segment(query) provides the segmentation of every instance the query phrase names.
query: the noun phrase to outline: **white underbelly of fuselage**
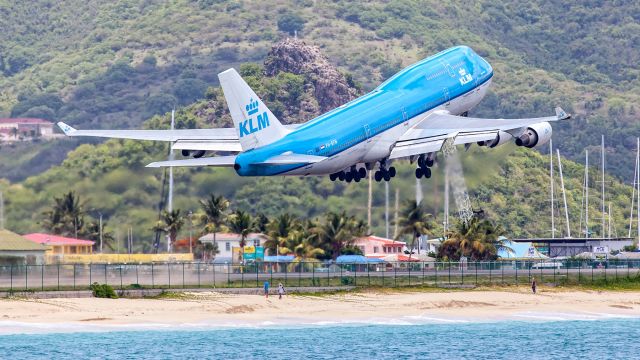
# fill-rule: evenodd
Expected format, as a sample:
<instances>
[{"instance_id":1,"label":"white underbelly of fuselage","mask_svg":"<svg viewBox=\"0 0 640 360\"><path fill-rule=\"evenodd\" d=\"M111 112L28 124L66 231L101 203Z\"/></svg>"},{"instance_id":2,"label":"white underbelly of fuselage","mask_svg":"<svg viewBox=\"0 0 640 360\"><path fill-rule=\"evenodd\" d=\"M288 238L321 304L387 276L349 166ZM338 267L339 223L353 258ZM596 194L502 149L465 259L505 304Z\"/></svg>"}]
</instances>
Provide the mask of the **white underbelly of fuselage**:
<instances>
[{"instance_id":1,"label":"white underbelly of fuselage","mask_svg":"<svg viewBox=\"0 0 640 360\"><path fill-rule=\"evenodd\" d=\"M451 114L458 115L468 111L477 105L485 95L492 80L490 80L464 95L458 97L448 102L399 124L394 127L380 133L322 161L299 168L293 170L281 175L326 175L335 173L342 170L348 169L353 166L362 166L367 163L374 163L380 160L387 158L390 154L396 141L411 128L422 121L433 112L439 110L445 110L450 112Z\"/></svg>"}]
</instances>

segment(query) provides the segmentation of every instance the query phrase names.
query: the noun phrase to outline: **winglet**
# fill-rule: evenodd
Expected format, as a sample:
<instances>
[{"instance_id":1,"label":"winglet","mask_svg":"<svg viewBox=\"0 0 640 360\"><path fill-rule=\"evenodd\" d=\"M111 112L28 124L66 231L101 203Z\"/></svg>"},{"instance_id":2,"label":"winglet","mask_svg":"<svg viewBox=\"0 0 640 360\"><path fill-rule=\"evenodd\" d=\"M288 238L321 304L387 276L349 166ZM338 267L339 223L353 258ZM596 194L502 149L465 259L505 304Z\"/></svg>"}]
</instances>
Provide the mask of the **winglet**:
<instances>
[{"instance_id":1,"label":"winglet","mask_svg":"<svg viewBox=\"0 0 640 360\"><path fill-rule=\"evenodd\" d=\"M564 120L569 119L571 118L571 114L566 113L561 107L556 107L555 110L556 116L558 120Z\"/></svg>"},{"instance_id":2,"label":"winglet","mask_svg":"<svg viewBox=\"0 0 640 360\"><path fill-rule=\"evenodd\" d=\"M77 131L76 129L63 122L58 122L57 124L59 128L63 131L65 135L70 136Z\"/></svg>"}]
</instances>

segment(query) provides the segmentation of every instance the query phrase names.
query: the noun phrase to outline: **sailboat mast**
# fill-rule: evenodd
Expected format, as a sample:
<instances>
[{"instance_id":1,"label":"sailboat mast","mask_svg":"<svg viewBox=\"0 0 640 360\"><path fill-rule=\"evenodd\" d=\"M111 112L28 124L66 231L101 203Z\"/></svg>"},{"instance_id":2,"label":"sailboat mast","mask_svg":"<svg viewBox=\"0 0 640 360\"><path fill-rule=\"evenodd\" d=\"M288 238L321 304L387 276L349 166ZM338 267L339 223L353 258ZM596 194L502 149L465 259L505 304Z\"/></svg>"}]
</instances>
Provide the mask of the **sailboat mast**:
<instances>
[{"instance_id":1,"label":"sailboat mast","mask_svg":"<svg viewBox=\"0 0 640 360\"><path fill-rule=\"evenodd\" d=\"M554 185L553 162L553 151L552 140L550 140L549 143L550 166L550 199L551 221L551 228L552 238L555 238L555 230L554 207Z\"/></svg>"},{"instance_id":2,"label":"sailboat mast","mask_svg":"<svg viewBox=\"0 0 640 360\"><path fill-rule=\"evenodd\" d=\"M604 139L604 135L602 135L601 138L601 161L602 183L602 234L603 238L605 234L605 218L606 214L605 207L606 206L605 201L605 156Z\"/></svg>"},{"instance_id":3,"label":"sailboat mast","mask_svg":"<svg viewBox=\"0 0 640 360\"><path fill-rule=\"evenodd\" d=\"M562 165L559 150L556 150L559 164L559 172L561 180L561 184L563 196L565 212L566 221L567 233L567 237L571 238L568 210L567 204L566 195L563 178L562 167Z\"/></svg>"},{"instance_id":4,"label":"sailboat mast","mask_svg":"<svg viewBox=\"0 0 640 360\"><path fill-rule=\"evenodd\" d=\"M588 150L586 150L585 169L585 238L589 238L589 227L588 223L589 215L589 190L588 169L589 165L588 158Z\"/></svg>"}]
</instances>

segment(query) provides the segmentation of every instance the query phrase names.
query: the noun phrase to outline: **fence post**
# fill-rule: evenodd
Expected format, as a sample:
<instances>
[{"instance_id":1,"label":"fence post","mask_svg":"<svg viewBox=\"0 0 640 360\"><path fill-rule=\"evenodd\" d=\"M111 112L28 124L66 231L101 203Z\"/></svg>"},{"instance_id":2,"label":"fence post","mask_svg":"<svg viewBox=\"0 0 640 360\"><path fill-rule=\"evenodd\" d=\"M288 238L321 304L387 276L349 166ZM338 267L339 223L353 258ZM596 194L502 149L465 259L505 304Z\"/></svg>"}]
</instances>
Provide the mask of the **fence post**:
<instances>
[{"instance_id":1,"label":"fence post","mask_svg":"<svg viewBox=\"0 0 640 360\"><path fill-rule=\"evenodd\" d=\"M581 284L581 268L582 260L580 260L578 266L578 284Z\"/></svg>"},{"instance_id":2,"label":"fence post","mask_svg":"<svg viewBox=\"0 0 640 360\"><path fill-rule=\"evenodd\" d=\"M43 264L41 267L41 290L44 291L44 283L43 285L44 279L44 269L45 265ZM59 289L59 270L58 272L58 291ZM59 268L59 263L58 265L58 270Z\"/></svg>"},{"instance_id":3,"label":"fence post","mask_svg":"<svg viewBox=\"0 0 640 360\"><path fill-rule=\"evenodd\" d=\"M139 278L139 264L135 264L136 274L136 284L139 285L140 285Z\"/></svg>"},{"instance_id":4,"label":"fence post","mask_svg":"<svg viewBox=\"0 0 640 360\"><path fill-rule=\"evenodd\" d=\"M451 262L449 259L448 268L448 282L450 286L451 283Z\"/></svg>"},{"instance_id":5,"label":"fence post","mask_svg":"<svg viewBox=\"0 0 640 360\"><path fill-rule=\"evenodd\" d=\"M120 281L120 290L123 290L123 285L122 268L122 264L119 265Z\"/></svg>"},{"instance_id":6,"label":"fence post","mask_svg":"<svg viewBox=\"0 0 640 360\"><path fill-rule=\"evenodd\" d=\"M168 273L168 288L171 289L171 280L170 267L170 263L167 263Z\"/></svg>"},{"instance_id":7,"label":"fence post","mask_svg":"<svg viewBox=\"0 0 640 360\"><path fill-rule=\"evenodd\" d=\"M274 285L273 284L273 263L269 263L270 267L270 284Z\"/></svg>"},{"instance_id":8,"label":"fence post","mask_svg":"<svg viewBox=\"0 0 640 360\"><path fill-rule=\"evenodd\" d=\"M155 287L154 276L154 264L152 261L151 265L151 269L152 285L152 289L156 288Z\"/></svg>"},{"instance_id":9,"label":"fence post","mask_svg":"<svg viewBox=\"0 0 640 360\"><path fill-rule=\"evenodd\" d=\"M327 277L327 286L330 286L330 265L328 266Z\"/></svg>"},{"instance_id":10,"label":"fence post","mask_svg":"<svg viewBox=\"0 0 640 360\"><path fill-rule=\"evenodd\" d=\"M186 263L182 262L182 287L184 290L185 286L185 264Z\"/></svg>"},{"instance_id":11,"label":"fence post","mask_svg":"<svg viewBox=\"0 0 640 360\"><path fill-rule=\"evenodd\" d=\"M10 267L10 292L13 292L13 264L11 264Z\"/></svg>"},{"instance_id":12,"label":"fence post","mask_svg":"<svg viewBox=\"0 0 640 360\"><path fill-rule=\"evenodd\" d=\"M425 263L423 260L422 267L422 284L424 287L425 279Z\"/></svg>"},{"instance_id":13,"label":"fence post","mask_svg":"<svg viewBox=\"0 0 640 360\"><path fill-rule=\"evenodd\" d=\"M411 286L411 271L412 267L410 262L407 263L408 271L408 277L409 275L408 282L409 286Z\"/></svg>"},{"instance_id":14,"label":"fence post","mask_svg":"<svg viewBox=\"0 0 640 360\"><path fill-rule=\"evenodd\" d=\"M29 265L25 264L25 290L28 290L28 266Z\"/></svg>"},{"instance_id":15,"label":"fence post","mask_svg":"<svg viewBox=\"0 0 640 360\"><path fill-rule=\"evenodd\" d=\"M227 282L227 286L230 287L230 265L227 261L227 276L228 280Z\"/></svg>"},{"instance_id":16,"label":"fence post","mask_svg":"<svg viewBox=\"0 0 640 360\"><path fill-rule=\"evenodd\" d=\"M315 284L315 263L312 263L312 284L315 288L316 285Z\"/></svg>"},{"instance_id":17,"label":"fence post","mask_svg":"<svg viewBox=\"0 0 640 360\"><path fill-rule=\"evenodd\" d=\"M256 287L259 288L259 275L258 264L257 259L255 263L256 267Z\"/></svg>"},{"instance_id":18,"label":"fence post","mask_svg":"<svg viewBox=\"0 0 640 360\"><path fill-rule=\"evenodd\" d=\"M89 267L89 287L92 283L92 265L90 262Z\"/></svg>"},{"instance_id":19,"label":"fence post","mask_svg":"<svg viewBox=\"0 0 640 360\"><path fill-rule=\"evenodd\" d=\"M591 265L591 269L592 269L591 273L592 283L594 282L594 267L592 263Z\"/></svg>"},{"instance_id":20,"label":"fence post","mask_svg":"<svg viewBox=\"0 0 640 360\"><path fill-rule=\"evenodd\" d=\"M200 262L198 262L197 265L197 272L198 284L198 288L202 287L201 286L200 275Z\"/></svg>"},{"instance_id":21,"label":"fence post","mask_svg":"<svg viewBox=\"0 0 640 360\"><path fill-rule=\"evenodd\" d=\"M215 289L216 285L216 278L215 276L216 272L216 268L215 263L212 263L212 268L213 286Z\"/></svg>"},{"instance_id":22,"label":"fence post","mask_svg":"<svg viewBox=\"0 0 640 360\"><path fill-rule=\"evenodd\" d=\"M475 264L475 284L477 287L478 283L478 261L476 261Z\"/></svg>"},{"instance_id":23,"label":"fence post","mask_svg":"<svg viewBox=\"0 0 640 360\"><path fill-rule=\"evenodd\" d=\"M394 267L394 287L397 287L397 264L398 266L397 262Z\"/></svg>"},{"instance_id":24,"label":"fence post","mask_svg":"<svg viewBox=\"0 0 640 360\"><path fill-rule=\"evenodd\" d=\"M490 286L492 283L492 261L489 261L489 274Z\"/></svg>"},{"instance_id":25,"label":"fence post","mask_svg":"<svg viewBox=\"0 0 640 360\"><path fill-rule=\"evenodd\" d=\"M76 265L74 262L73 267L73 289L75 292L76 288Z\"/></svg>"},{"instance_id":26,"label":"fence post","mask_svg":"<svg viewBox=\"0 0 640 360\"><path fill-rule=\"evenodd\" d=\"M464 263L458 263L460 264L461 276L461 284L464 285Z\"/></svg>"},{"instance_id":27,"label":"fence post","mask_svg":"<svg viewBox=\"0 0 640 360\"><path fill-rule=\"evenodd\" d=\"M357 286L357 275L358 265L356 264L352 265L354 266L354 286Z\"/></svg>"},{"instance_id":28,"label":"fence post","mask_svg":"<svg viewBox=\"0 0 640 360\"><path fill-rule=\"evenodd\" d=\"M372 285L371 284L370 279L370 269L371 265L369 264L367 264L367 272L368 282L368 286Z\"/></svg>"},{"instance_id":29,"label":"fence post","mask_svg":"<svg viewBox=\"0 0 640 360\"><path fill-rule=\"evenodd\" d=\"M107 277L107 266L109 265L105 264L104 267L104 276L105 284L108 284Z\"/></svg>"},{"instance_id":30,"label":"fence post","mask_svg":"<svg viewBox=\"0 0 640 360\"><path fill-rule=\"evenodd\" d=\"M60 288L60 263L58 263L57 266L57 289L59 292Z\"/></svg>"},{"instance_id":31,"label":"fence post","mask_svg":"<svg viewBox=\"0 0 640 360\"><path fill-rule=\"evenodd\" d=\"M438 263L436 260L435 265L435 284L437 288L438 285Z\"/></svg>"},{"instance_id":32,"label":"fence post","mask_svg":"<svg viewBox=\"0 0 640 360\"><path fill-rule=\"evenodd\" d=\"M300 262L299 265L299 276L298 287L301 287L301 278L303 262Z\"/></svg>"}]
</instances>

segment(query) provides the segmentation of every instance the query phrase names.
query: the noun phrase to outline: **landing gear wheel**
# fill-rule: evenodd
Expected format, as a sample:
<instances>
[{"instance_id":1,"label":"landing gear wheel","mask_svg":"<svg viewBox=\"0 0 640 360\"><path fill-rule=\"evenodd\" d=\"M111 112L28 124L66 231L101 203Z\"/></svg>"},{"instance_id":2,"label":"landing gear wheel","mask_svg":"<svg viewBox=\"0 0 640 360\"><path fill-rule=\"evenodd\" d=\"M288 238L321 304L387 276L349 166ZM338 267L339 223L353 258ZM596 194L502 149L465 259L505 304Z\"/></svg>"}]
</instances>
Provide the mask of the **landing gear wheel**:
<instances>
[{"instance_id":1,"label":"landing gear wheel","mask_svg":"<svg viewBox=\"0 0 640 360\"><path fill-rule=\"evenodd\" d=\"M333 175L332 173L329 177L331 181L335 181L337 176L335 173Z\"/></svg>"},{"instance_id":2,"label":"landing gear wheel","mask_svg":"<svg viewBox=\"0 0 640 360\"><path fill-rule=\"evenodd\" d=\"M383 177L381 172L380 171L376 171L374 174L374 178L376 182L380 182L381 181Z\"/></svg>"},{"instance_id":3,"label":"landing gear wheel","mask_svg":"<svg viewBox=\"0 0 640 360\"><path fill-rule=\"evenodd\" d=\"M415 174L416 178L420 179L423 175L424 174L423 172L423 168L421 167L417 167L415 171Z\"/></svg>"},{"instance_id":4,"label":"landing gear wheel","mask_svg":"<svg viewBox=\"0 0 640 360\"><path fill-rule=\"evenodd\" d=\"M395 166L394 168L393 166L389 168L388 171L390 177L395 177L396 173L396 171Z\"/></svg>"},{"instance_id":5,"label":"landing gear wheel","mask_svg":"<svg viewBox=\"0 0 640 360\"><path fill-rule=\"evenodd\" d=\"M419 167L422 168L426 167L425 159L423 155L422 155L419 157L417 162Z\"/></svg>"},{"instance_id":6,"label":"landing gear wheel","mask_svg":"<svg viewBox=\"0 0 640 360\"><path fill-rule=\"evenodd\" d=\"M436 160L432 159L427 158L425 161L425 165L427 165L422 167L432 167L434 165L435 161Z\"/></svg>"},{"instance_id":7,"label":"landing gear wheel","mask_svg":"<svg viewBox=\"0 0 640 360\"><path fill-rule=\"evenodd\" d=\"M345 173L342 171L338 173L338 176L337 176L340 181L344 181L345 179Z\"/></svg>"},{"instance_id":8,"label":"landing gear wheel","mask_svg":"<svg viewBox=\"0 0 640 360\"><path fill-rule=\"evenodd\" d=\"M367 176L367 172L365 168L360 168L358 171L359 177L361 178L365 178Z\"/></svg>"},{"instance_id":9,"label":"landing gear wheel","mask_svg":"<svg viewBox=\"0 0 640 360\"><path fill-rule=\"evenodd\" d=\"M356 173L354 177L354 181L356 182L360 182L361 178L359 175L359 174Z\"/></svg>"},{"instance_id":10,"label":"landing gear wheel","mask_svg":"<svg viewBox=\"0 0 640 360\"><path fill-rule=\"evenodd\" d=\"M383 175L384 180L388 182L389 180L390 182L390 177L391 179L389 172L387 171L385 171Z\"/></svg>"},{"instance_id":11,"label":"landing gear wheel","mask_svg":"<svg viewBox=\"0 0 640 360\"><path fill-rule=\"evenodd\" d=\"M431 169L427 168L425 168L424 170L423 168L424 177L426 178L430 178L432 174Z\"/></svg>"},{"instance_id":12,"label":"landing gear wheel","mask_svg":"<svg viewBox=\"0 0 640 360\"><path fill-rule=\"evenodd\" d=\"M353 174L351 172L347 172L344 177L346 182L350 183L353 179Z\"/></svg>"}]
</instances>

